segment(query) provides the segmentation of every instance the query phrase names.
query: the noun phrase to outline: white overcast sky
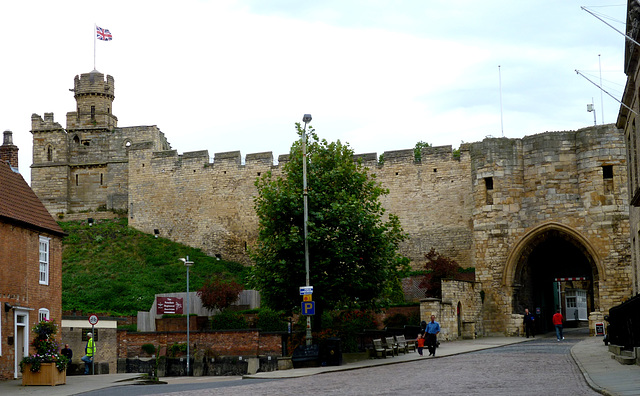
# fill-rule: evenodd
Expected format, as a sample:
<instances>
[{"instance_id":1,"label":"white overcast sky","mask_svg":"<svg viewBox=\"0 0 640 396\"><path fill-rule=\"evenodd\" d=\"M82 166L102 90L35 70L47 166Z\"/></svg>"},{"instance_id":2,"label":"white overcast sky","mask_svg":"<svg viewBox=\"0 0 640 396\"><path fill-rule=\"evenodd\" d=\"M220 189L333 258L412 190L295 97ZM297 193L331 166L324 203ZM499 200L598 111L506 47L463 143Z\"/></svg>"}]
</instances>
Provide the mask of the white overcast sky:
<instances>
[{"instance_id":1,"label":"white overcast sky","mask_svg":"<svg viewBox=\"0 0 640 396\"><path fill-rule=\"evenodd\" d=\"M593 114L586 111L593 98L598 124L615 122L620 105L574 71L579 70L620 100L626 79L623 71L624 37L585 11L581 5L599 14L617 29L625 31L626 0L453 1L449 0L317 0L45 1L2 2L0 10L0 130L13 130L14 142L20 149L20 172L30 182L31 149L30 114L54 113L55 121L66 127L66 113L75 109L72 89L74 76L94 69L94 24L112 31L113 41L96 43L96 70L115 77L115 99L113 107L119 126L158 125L178 153L205 149L213 153L240 150L243 155L271 150L275 156L287 153L296 135L293 124L311 112L315 129L322 139L347 141L357 154L413 148L418 141L458 148L461 142L478 142L487 136L516 138L548 131L574 130L594 124Z\"/></svg>"}]
</instances>

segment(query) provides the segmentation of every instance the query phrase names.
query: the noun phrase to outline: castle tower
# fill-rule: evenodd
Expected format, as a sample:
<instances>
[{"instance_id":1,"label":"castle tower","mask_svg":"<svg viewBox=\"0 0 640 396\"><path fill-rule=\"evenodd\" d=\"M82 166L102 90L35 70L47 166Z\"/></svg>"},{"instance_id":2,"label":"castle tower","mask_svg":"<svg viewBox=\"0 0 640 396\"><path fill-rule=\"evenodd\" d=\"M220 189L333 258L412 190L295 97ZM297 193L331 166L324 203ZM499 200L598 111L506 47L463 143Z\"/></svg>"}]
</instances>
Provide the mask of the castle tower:
<instances>
[{"instance_id":1,"label":"castle tower","mask_svg":"<svg viewBox=\"0 0 640 396\"><path fill-rule=\"evenodd\" d=\"M67 112L67 131L78 129L102 129L111 130L117 126L117 118L112 113L112 106L114 98L114 78L108 74L105 81L104 75L96 70L89 73L85 73L75 77L72 91L76 100L76 112Z\"/></svg>"},{"instance_id":2,"label":"castle tower","mask_svg":"<svg viewBox=\"0 0 640 396\"><path fill-rule=\"evenodd\" d=\"M0 161L9 163L11 167L17 170L18 168L18 147L13 144L12 135L12 131L6 130L8 131L4 131L3 138L3 143L0 147Z\"/></svg>"},{"instance_id":3,"label":"castle tower","mask_svg":"<svg viewBox=\"0 0 640 396\"><path fill-rule=\"evenodd\" d=\"M33 136L31 175L31 186L33 190L50 212L52 214L67 211L69 167L67 133L59 123L54 121L54 113L45 113L43 118L39 115L34 113L31 117L31 132Z\"/></svg>"},{"instance_id":4,"label":"castle tower","mask_svg":"<svg viewBox=\"0 0 640 396\"><path fill-rule=\"evenodd\" d=\"M31 168L32 188L52 215L62 218L69 213L75 213L108 210L126 211L128 206L128 162L129 148L141 142L148 143L156 150L169 150L170 146L163 134L156 126L117 127L117 118L111 113L114 99L114 77L94 71L75 76L73 92L76 103L76 111L68 112L66 129L54 120L53 113L45 113L43 118L37 114L32 114L33 160Z\"/></svg>"}]
</instances>

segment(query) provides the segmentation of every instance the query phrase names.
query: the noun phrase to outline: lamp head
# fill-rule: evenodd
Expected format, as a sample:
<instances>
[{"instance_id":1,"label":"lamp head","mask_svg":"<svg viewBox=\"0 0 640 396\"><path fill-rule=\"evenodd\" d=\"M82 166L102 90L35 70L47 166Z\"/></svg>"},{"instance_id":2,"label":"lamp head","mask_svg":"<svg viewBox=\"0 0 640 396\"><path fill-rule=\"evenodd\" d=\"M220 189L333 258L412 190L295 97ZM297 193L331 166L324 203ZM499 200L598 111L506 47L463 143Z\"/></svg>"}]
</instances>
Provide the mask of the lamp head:
<instances>
[{"instance_id":1,"label":"lamp head","mask_svg":"<svg viewBox=\"0 0 640 396\"><path fill-rule=\"evenodd\" d=\"M185 266L189 267L193 265L194 264L193 262L188 260L188 259L183 258L179 258L179 260L183 262Z\"/></svg>"},{"instance_id":2,"label":"lamp head","mask_svg":"<svg viewBox=\"0 0 640 396\"><path fill-rule=\"evenodd\" d=\"M311 114L304 114L303 118L303 122L305 123L309 123L312 119L312 118Z\"/></svg>"}]
</instances>

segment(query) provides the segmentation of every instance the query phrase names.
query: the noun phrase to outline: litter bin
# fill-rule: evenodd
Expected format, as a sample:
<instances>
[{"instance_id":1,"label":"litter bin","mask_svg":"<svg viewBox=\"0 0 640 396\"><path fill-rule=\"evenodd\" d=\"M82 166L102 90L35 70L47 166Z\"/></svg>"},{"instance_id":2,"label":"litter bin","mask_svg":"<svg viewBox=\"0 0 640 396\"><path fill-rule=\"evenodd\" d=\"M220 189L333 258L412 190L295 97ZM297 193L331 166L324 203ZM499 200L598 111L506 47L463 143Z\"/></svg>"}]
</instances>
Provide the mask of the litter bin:
<instances>
[{"instance_id":1,"label":"litter bin","mask_svg":"<svg viewBox=\"0 0 640 396\"><path fill-rule=\"evenodd\" d=\"M340 338L333 337L325 340L322 345L321 353L321 357L320 361L322 366L338 366L342 364L341 342Z\"/></svg>"},{"instance_id":2,"label":"litter bin","mask_svg":"<svg viewBox=\"0 0 640 396\"><path fill-rule=\"evenodd\" d=\"M314 344L312 345L301 345L294 349L291 360L294 368L318 367L320 363L319 361L320 357L320 349L318 344Z\"/></svg>"}]
</instances>

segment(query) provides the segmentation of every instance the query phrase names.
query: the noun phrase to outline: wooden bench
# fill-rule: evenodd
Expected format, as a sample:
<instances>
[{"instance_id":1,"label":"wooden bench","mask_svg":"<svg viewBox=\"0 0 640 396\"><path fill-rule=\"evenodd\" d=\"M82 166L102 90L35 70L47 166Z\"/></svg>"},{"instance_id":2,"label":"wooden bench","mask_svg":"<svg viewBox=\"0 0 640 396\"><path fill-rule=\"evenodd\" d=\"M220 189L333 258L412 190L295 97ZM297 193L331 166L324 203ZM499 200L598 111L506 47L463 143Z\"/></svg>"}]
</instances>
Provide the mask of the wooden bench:
<instances>
[{"instance_id":1,"label":"wooden bench","mask_svg":"<svg viewBox=\"0 0 640 396\"><path fill-rule=\"evenodd\" d=\"M374 339L373 342L374 347L373 350L376 358L381 357L385 358L389 354L393 357L394 353L392 349L387 348L386 346L382 344L382 339Z\"/></svg>"},{"instance_id":2,"label":"wooden bench","mask_svg":"<svg viewBox=\"0 0 640 396\"><path fill-rule=\"evenodd\" d=\"M400 351L404 353L414 352L416 351L415 347L415 343L411 343L406 340L404 335L400 335L396 336L396 342Z\"/></svg>"},{"instance_id":3,"label":"wooden bench","mask_svg":"<svg viewBox=\"0 0 640 396\"><path fill-rule=\"evenodd\" d=\"M385 340L387 348L389 348L393 351L393 355L397 356L399 353L399 348L395 341L394 337L392 336L390 337L385 337Z\"/></svg>"}]
</instances>

